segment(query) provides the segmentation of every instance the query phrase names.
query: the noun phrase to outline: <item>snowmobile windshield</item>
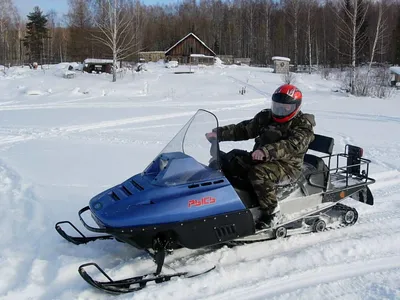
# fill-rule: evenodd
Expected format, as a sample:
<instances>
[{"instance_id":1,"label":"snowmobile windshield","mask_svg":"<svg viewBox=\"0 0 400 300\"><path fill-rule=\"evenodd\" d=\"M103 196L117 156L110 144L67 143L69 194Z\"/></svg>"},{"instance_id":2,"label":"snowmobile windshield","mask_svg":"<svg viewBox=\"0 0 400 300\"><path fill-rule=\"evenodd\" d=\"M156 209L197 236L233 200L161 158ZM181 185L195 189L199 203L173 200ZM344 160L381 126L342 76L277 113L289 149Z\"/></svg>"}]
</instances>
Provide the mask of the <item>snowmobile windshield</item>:
<instances>
[{"instance_id":1,"label":"snowmobile windshield","mask_svg":"<svg viewBox=\"0 0 400 300\"><path fill-rule=\"evenodd\" d=\"M152 184L166 186L171 186L211 180L221 177L222 175L219 168L218 159L218 144L216 140L211 142L205 138L205 134L211 131L218 126L218 121L215 115L205 110L199 110L182 128L145 170L143 174L151 180Z\"/></svg>"}]
</instances>

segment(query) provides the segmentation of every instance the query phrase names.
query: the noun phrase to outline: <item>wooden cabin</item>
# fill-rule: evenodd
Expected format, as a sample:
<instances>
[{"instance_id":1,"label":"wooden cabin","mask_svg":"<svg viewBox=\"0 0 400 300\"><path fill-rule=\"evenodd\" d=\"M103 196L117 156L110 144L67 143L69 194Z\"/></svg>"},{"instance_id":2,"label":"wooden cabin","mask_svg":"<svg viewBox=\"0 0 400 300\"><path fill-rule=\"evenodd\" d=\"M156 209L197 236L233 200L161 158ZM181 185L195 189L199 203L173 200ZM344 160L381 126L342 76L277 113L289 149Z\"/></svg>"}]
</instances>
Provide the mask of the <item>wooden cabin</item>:
<instances>
[{"instance_id":1,"label":"wooden cabin","mask_svg":"<svg viewBox=\"0 0 400 300\"><path fill-rule=\"evenodd\" d=\"M210 48L193 33L190 33L177 42L165 52L166 59L169 61L174 60L178 61L180 65L181 64L198 63L201 59L201 63L208 64L214 64L214 57L217 55ZM191 60L191 56L192 58L197 57Z\"/></svg>"}]
</instances>

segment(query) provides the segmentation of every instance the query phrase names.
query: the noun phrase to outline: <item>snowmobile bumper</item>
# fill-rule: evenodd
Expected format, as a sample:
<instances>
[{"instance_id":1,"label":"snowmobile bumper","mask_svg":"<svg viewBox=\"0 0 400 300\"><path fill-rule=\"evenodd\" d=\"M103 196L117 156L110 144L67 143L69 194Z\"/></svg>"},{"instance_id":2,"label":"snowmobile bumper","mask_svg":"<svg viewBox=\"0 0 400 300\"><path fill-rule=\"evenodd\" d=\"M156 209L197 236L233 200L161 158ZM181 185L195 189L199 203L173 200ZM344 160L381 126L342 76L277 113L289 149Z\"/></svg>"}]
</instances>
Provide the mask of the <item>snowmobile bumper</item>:
<instances>
[{"instance_id":1,"label":"snowmobile bumper","mask_svg":"<svg viewBox=\"0 0 400 300\"><path fill-rule=\"evenodd\" d=\"M84 226L84 227L90 231L100 233L110 233L110 229L105 228L107 227L102 228L98 227L98 228L93 227L87 224L84 220L82 216L83 213L91 209L89 208L91 207L87 206L83 208L78 212L78 213L80 220ZM92 217L96 222L98 224L100 223L97 219L93 213L92 212Z\"/></svg>"},{"instance_id":2,"label":"snowmobile bumper","mask_svg":"<svg viewBox=\"0 0 400 300\"><path fill-rule=\"evenodd\" d=\"M56 231L65 239L70 242L76 245L85 244L92 241L101 240L111 239L115 238L111 235L94 236L90 237L85 236L84 234L69 221L60 221L62 222L57 222L55 226ZM77 236L79 237L69 235L62 229L61 224L67 224L75 230L80 236Z\"/></svg>"}]
</instances>

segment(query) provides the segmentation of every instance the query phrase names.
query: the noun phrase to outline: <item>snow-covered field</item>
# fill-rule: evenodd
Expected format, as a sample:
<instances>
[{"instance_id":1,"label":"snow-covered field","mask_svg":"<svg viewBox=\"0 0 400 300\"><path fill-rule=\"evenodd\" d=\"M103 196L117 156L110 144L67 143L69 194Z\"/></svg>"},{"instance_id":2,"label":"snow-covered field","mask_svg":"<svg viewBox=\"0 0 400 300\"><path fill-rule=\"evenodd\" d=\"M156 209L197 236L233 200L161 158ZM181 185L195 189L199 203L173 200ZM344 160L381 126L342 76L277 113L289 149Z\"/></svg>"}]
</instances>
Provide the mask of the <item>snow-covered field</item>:
<instances>
[{"instance_id":1,"label":"snow-covered field","mask_svg":"<svg viewBox=\"0 0 400 300\"><path fill-rule=\"evenodd\" d=\"M201 299L400 299L400 92L389 99L355 98L330 91L339 83L324 80L318 75L298 74L295 83L304 94L303 111L315 114L317 124L315 132L335 137L335 152L343 151L346 142L364 147L364 156L372 160L370 174L378 181L370 187L376 200L373 207L350 200L346 203L356 207L360 216L355 226L334 231L290 237L286 239L212 251L205 249L195 251L182 249L167 257L166 264L180 271L217 265L216 270L197 278L173 280L159 285L152 285L134 294L111 296L96 290L83 281L77 272L78 266L86 262L97 262L115 279L154 271L155 266L146 254L122 243L103 241L76 246L63 240L54 229L56 221L69 220L82 228L77 213L96 194L143 170L198 108L208 109L217 115L222 125L234 123L253 116L262 109L269 106L271 93L282 83L281 76L261 68L220 66L196 68L194 74L173 74L177 70L188 71L188 67L181 66L177 69L165 69L162 64L151 64L141 74L129 72L116 83L111 83L109 75L78 74L74 79L64 79L63 74L68 65L51 66L46 71L12 68L0 76L0 299L9 299ZM252 148L252 141L236 143L224 143L224 147ZM238 93L244 86L246 90L244 96Z\"/></svg>"}]
</instances>

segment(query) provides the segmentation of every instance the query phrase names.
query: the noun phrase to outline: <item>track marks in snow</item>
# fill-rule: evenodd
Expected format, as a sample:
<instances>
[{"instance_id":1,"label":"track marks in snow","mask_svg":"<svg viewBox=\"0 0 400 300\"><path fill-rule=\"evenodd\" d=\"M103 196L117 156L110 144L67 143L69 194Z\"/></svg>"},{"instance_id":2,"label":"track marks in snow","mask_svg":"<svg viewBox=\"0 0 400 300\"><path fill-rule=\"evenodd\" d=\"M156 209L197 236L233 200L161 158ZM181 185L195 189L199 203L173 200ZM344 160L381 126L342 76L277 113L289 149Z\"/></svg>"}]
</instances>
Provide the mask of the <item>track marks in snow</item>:
<instances>
[{"instance_id":1,"label":"track marks in snow","mask_svg":"<svg viewBox=\"0 0 400 300\"><path fill-rule=\"evenodd\" d=\"M90 124L73 126L64 127L60 127L59 129L61 133L77 132L75 131L81 132L95 129L99 129L119 126L131 124L140 123L151 121L158 121L168 119L182 117L187 116L191 116L195 113L192 111L188 112L178 113L167 114L155 115L140 117L122 119L111 121L107 121L94 123Z\"/></svg>"},{"instance_id":2,"label":"track marks in snow","mask_svg":"<svg viewBox=\"0 0 400 300\"><path fill-rule=\"evenodd\" d=\"M336 120L339 119L349 119L357 121L382 122L387 122L400 123L400 117L393 116L381 115L361 113L355 113L334 111L330 111L324 110L325 111L310 109L306 109L311 112L318 113L319 118L323 117L326 118L331 118Z\"/></svg>"},{"instance_id":3,"label":"track marks in snow","mask_svg":"<svg viewBox=\"0 0 400 300\"><path fill-rule=\"evenodd\" d=\"M326 295L328 299L335 299L341 295L348 295L349 299L365 299L362 295L380 298L376 286L371 285L365 286L362 281L363 276L373 273L391 272L391 276L400 277L400 257L398 253L398 246L400 242L400 230L398 226L398 219L399 211L391 212L382 212L366 215L360 214L360 220L353 226L316 234L299 235L282 240L275 240L231 248L224 247L218 250L210 251L177 252L167 259L167 264L179 271L190 270L194 267L217 264L217 270L192 280L185 280L184 285L179 282L172 282L153 289L137 293L138 299L152 298L157 299L158 292L176 299L185 299L185 290L192 295L198 295L202 299L226 299L234 297L240 299L264 299L268 298L281 299L300 299L299 295L305 294L304 299L310 299L306 289L313 293L318 289L324 288L326 292L318 295ZM393 289L388 288L387 295L393 295ZM378 287L386 285L383 281ZM173 292L181 289L181 293ZM211 285L215 281L218 285Z\"/></svg>"},{"instance_id":4,"label":"track marks in snow","mask_svg":"<svg viewBox=\"0 0 400 300\"><path fill-rule=\"evenodd\" d=\"M83 102L89 100L97 100L102 97L86 97L88 98L72 99L56 103L52 102L51 103L29 104L7 105L0 105L0 111L36 110L63 109L85 109L108 108L113 109L136 108L159 108L163 107L168 108L180 107L189 108L193 107L196 111L199 107L199 102L192 102L166 101L165 99L161 100L132 102L129 98L124 101L96 102L98 101L88 102ZM214 107L227 106L240 108L241 105L254 105L254 99L247 99L240 100L221 100L217 101L213 100L205 100L201 102L201 107ZM261 99L265 101L265 97Z\"/></svg>"},{"instance_id":5,"label":"track marks in snow","mask_svg":"<svg viewBox=\"0 0 400 300\"><path fill-rule=\"evenodd\" d=\"M35 129L30 130L26 129L22 130L21 129L9 130L8 135L6 136L0 137L0 145L4 145L41 138L58 138L61 136L93 130L103 129L121 126L125 125L149 122L154 121L160 121L168 119L188 116L192 116L195 112L192 111L188 112L156 115L140 117L129 118L85 124L52 128L39 132Z\"/></svg>"},{"instance_id":6,"label":"track marks in snow","mask_svg":"<svg viewBox=\"0 0 400 300\"><path fill-rule=\"evenodd\" d=\"M30 129L26 128L14 128L3 130L4 136L0 137L0 145L8 145L20 142L23 142L35 139L46 138L58 138L62 136L70 135L72 133L81 133L93 130L103 130L116 127L137 124L142 124L150 122L161 122L165 123L165 120L187 117L191 117L195 112L195 110L184 111L184 112L143 116L139 117L126 118L107 121L67 126L62 126L41 130L34 128ZM232 104L236 105L228 105L224 107L217 108L213 110L214 112L223 111L236 110L259 105L265 100L263 99L254 99L238 101L222 101L217 105ZM146 128L143 126L139 127L140 129ZM155 125L155 127L160 127L160 125ZM184 122L178 125L182 126Z\"/></svg>"},{"instance_id":7,"label":"track marks in snow","mask_svg":"<svg viewBox=\"0 0 400 300\"><path fill-rule=\"evenodd\" d=\"M400 193L400 171L396 169L391 170L373 174L371 172L370 176L376 180L376 182L370 186L370 188L374 196L375 200L385 197L386 198ZM400 198L397 199L400 200Z\"/></svg>"},{"instance_id":8,"label":"track marks in snow","mask_svg":"<svg viewBox=\"0 0 400 300\"><path fill-rule=\"evenodd\" d=\"M260 94L264 96L268 99L270 99L271 95L271 93L268 93L261 90L256 87L255 86L248 83L244 81L238 79L232 76L227 76L227 77L232 79L233 81L242 85L244 85L250 89L251 89ZM265 99L264 100L265 102Z\"/></svg>"},{"instance_id":9,"label":"track marks in snow","mask_svg":"<svg viewBox=\"0 0 400 300\"><path fill-rule=\"evenodd\" d=\"M272 279L266 280L262 278L258 282L254 282L248 287L244 287L232 288L215 296L208 296L203 299L208 299L219 300L236 298L241 299L264 299L279 295L286 294L298 290L325 283L330 283L348 278L359 277L366 274L375 273L390 270L396 270L397 273L400 268L400 256L387 257L371 260L367 263L363 260L349 263L320 267L310 270Z\"/></svg>"}]
</instances>

